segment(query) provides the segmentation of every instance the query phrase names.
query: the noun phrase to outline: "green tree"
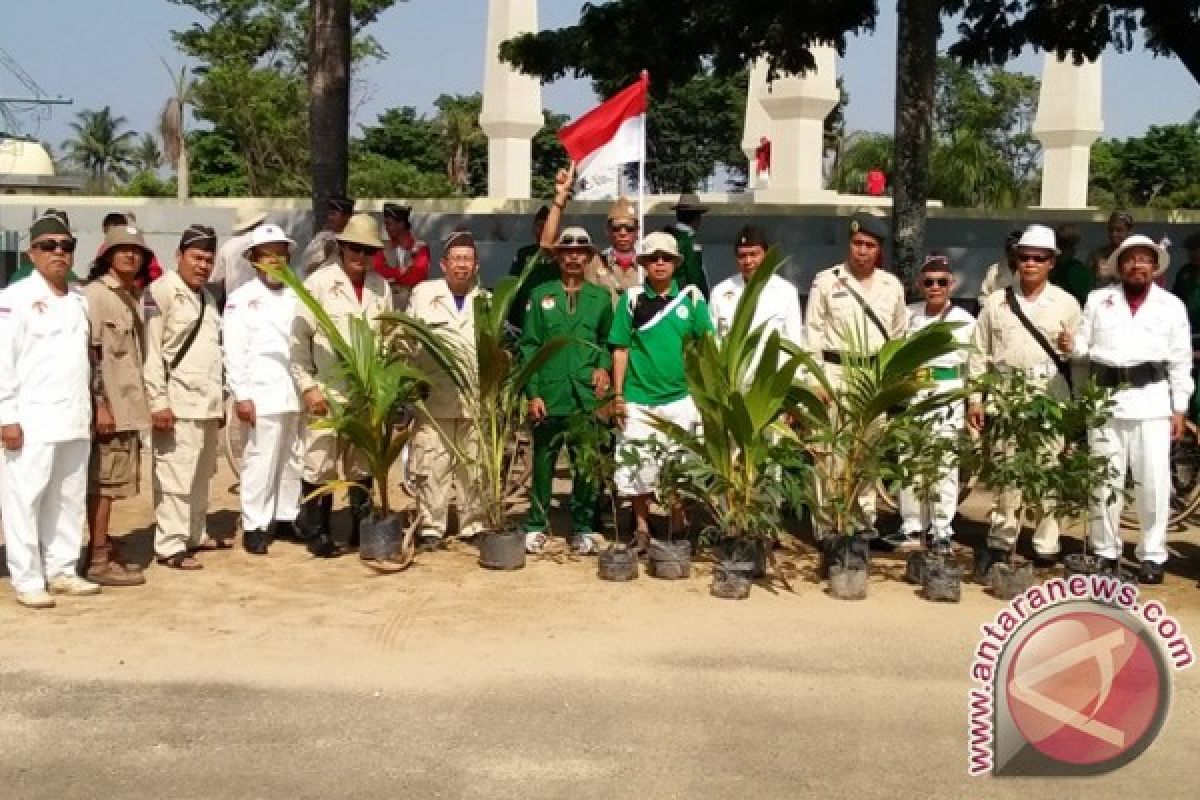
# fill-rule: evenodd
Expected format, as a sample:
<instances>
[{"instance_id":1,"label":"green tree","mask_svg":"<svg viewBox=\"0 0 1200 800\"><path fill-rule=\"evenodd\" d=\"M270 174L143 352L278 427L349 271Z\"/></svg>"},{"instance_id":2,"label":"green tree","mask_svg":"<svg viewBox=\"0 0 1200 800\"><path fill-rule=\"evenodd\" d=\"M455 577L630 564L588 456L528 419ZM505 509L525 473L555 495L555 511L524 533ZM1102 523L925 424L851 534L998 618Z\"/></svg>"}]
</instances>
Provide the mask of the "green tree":
<instances>
[{"instance_id":1,"label":"green tree","mask_svg":"<svg viewBox=\"0 0 1200 800\"><path fill-rule=\"evenodd\" d=\"M479 119L482 108L482 94L476 93L472 95L440 95L435 102L437 113L434 122L443 144L445 174L458 195L475 196L486 192L486 165L487 139L480 126Z\"/></svg>"},{"instance_id":2,"label":"green tree","mask_svg":"<svg viewBox=\"0 0 1200 800\"><path fill-rule=\"evenodd\" d=\"M893 174L894 137L888 134L856 132L844 136L841 141L842 151L836 162L830 184L839 192L856 194L865 192L866 174L877 166L887 174Z\"/></svg>"},{"instance_id":3,"label":"green tree","mask_svg":"<svg viewBox=\"0 0 1200 800\"><path fill-rule=\"evenodd\" d=\"M122 116L114 116L109 105L99 110L84 110L77 113L76 119L69 124L74 134L62 144L68 161L88 172L92 189L101 192L111 191L115 183L127 180L136 162L136 149L137 133L127 129L128 120Z\"/></svg>"},{"instance_id":4,"label":"green tree","mask_svg":"<svg viewBox=\"0 0 1200 800\"><path fill-rule=\"evenodd\" d=\"M1143 136L1099 141L1093 144L1090 201L1101 207L1110 208L1121 206L1150 206L1168 208L1200 208L1200 120L1194 119L1189 123L1150 127Z\"/></svg>"},{"instance_id":5,"label":"green tree","mask_svg":"<svg viewBox=\"0 0 1200 800\"><path fill-rule=\"evenodd\" d=\"M554 180L558 170L567 166L569 159L557 137L558 131L570 120L567 115L544 111L545 124L532 139L532 161L531 192L534 197L552 197L554 192Z\"/></svg>"},{"instance_id":6,"label":"green tree","mask_svg":"<svg viewBox=\"0 0 1200 800\"><path fill-rule=\"evenodd\" d=\"M134 165L139 172L154 172L163 165L163 155L156 138L151 133L144 133L138 140L134 155Z\"/></svg>"},{"instance_id":7,"label":"green tree","mask_svg":"<svg viewBox=\"0 0 1200 800\"><path fill-rule=\"evenodd\" d=\"M233 197L244 196L250 193L250 182L244 159L239 151L237 142L233 135L219 129L195 131L188 133L188 148L191 155L190 173L192 195L199 197Z\"/></svg>"},{"instance_id":8,"label":"green tree","mask_svg":"<svg viewBox=\"0 0 1200 800\"><path fill-rule=\"evenodd\" d=\"M762 55L778 70L795 74L814 67L810 46L823 41L843 53L847 33L873 28L879 7L875 0L762 0L753 4L711 0L614 0L604 4L585 4L578 24L514 38L501 46L501 56L529 73L550 81L567 74L584 75L612 84L628 84L642 67L650 71L652 93L660 102L671 88L701 73L734 74ZM910 275L923 248L929 168L934 141L931 125L936 92L936 57L943 16L961 15L960 39L950 53L969 64L1003 63L1029 42L1078 56L1093 56L1112 40L1124 40L1141 24L1156 52L1178 54L1195 76L1200 72L1200 17L1197 0L1149 0L1140 3L1081 0L898 0L896 151L894 170L895 263L903 274ZM645 42L670 42L669 46L647 47Z\"/></svg>"},{"instance_id":9,"label":"green tree","mask_svg":"<svg viewBox=\"0 0 1200 800\"><path fill-rule=\"evenodd\" d=\"M347 167L348 113L338 113L341 75L349 76L353 60L382 56L382 47L362 31L396 0L318 0L316 18L305 0L170 0L174 4L191 8L204 19L171 35L182 52L196 61L195 115L233 139L251 193L262 195L296 195L316 189L318 194L345 185ZM342 24L348 7L351 45L317 53L318 74L310 84L310 30L320 30L323 45ZM317 116L319 135L312 145L319 152L317 164L323 186L314 188L310 169L310 107Z\"/></svg>"}]
</instances>

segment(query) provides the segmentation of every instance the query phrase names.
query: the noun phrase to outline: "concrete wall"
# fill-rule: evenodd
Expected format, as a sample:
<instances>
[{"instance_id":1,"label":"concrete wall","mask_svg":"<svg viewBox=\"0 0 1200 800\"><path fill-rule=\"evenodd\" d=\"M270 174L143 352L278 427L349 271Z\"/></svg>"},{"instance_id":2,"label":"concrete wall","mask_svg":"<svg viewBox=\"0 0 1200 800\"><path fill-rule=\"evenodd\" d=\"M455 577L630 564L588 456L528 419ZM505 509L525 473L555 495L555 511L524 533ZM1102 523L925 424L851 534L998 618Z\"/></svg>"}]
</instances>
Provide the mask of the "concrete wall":
<instances>
[{"instance_id":1,"label":"concrete wall","mask_svg":"<svg viewBox=\"0 0 1200 800\"><path fill-rule=\"evenodd\" d=\"M228 234L238 206L263 208L303 246L311 236L313 217L306 199L195 200L183 203L172 200L123 198L0 196L0 230L20 230L22 247L27 246L25 234L32 220L47 207L66 209L81 244L75 271L84 274L100 242L100 219L110 210L132 211L164 266L171 266L180 232L193 221L214 226L221 235ZM805 295L814 273L844 258L848 237L845 219L857 206L798 206L715 203L699 234L711 280L715 283L735 270L731 243L739 227L751 221L761 226L789 259L782 272ZM1106 213L1027 210L1000 213L931 207L926 246L948 253L960 274L959 295L974 298L987 266L1000 259L1003 241L1009 229L1036 222L1054 225L1071 220L1084 231L1080 257L1103 242ZM412 200L414 226L419 236L431 243L435 259L440 255L440 243L449 232L463 227L473 232L479 242L485 282L490 283L506 272L517 249L532 239L530 220L538 201L498 202L483 200ZM1173 241L1173 269L1185 258L1179 246L1186 235L1200 229L1199 212L1143 212L1138 213L1138 230L1157 239L1165 234ZM567 222L586 226L597 241L603 241L606 203L572 205ZM656 230L671 221L670 198L656 198L648 204L647 229ZM358 208L379 214L382 201L362 201Z\"/></svg>"}]
</instances>

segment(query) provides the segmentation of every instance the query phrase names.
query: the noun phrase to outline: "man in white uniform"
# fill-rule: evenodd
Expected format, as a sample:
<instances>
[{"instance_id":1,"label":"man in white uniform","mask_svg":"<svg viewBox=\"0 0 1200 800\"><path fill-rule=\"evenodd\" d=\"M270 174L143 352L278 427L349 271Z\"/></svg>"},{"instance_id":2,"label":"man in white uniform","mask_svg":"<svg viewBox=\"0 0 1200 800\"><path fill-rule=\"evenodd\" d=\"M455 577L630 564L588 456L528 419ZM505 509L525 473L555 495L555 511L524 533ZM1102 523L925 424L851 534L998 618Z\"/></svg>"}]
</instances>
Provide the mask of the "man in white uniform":
<instances>
[{"instance_id":1,"label":"man in white uniform","mask_svg":"<svg viewBox=\"0 0 1200 800\"><path fill-rule=\"evenodd\" d=\"M301 490L304 432L300 411L300 399L291 375L290 338L299 303L294 292L284 287L275 271L287 268L292 242L277 225L266 225L255 229L245 256L258 272L258 278L239 287L229 298L224 321L226 375L238 418L250 429L243 456L240 487L244 548L249 554L266 555L272 535L271 525L277 525L275 534L283 538L294 538L293 524L298 515Z\"/></svg>"},{"instance_id":2,"label":"man in white uniform","mask_svg":"<svg viewBox=\"0 0 1200 800\"><path fill-rule=\"evenodd\" d=\"M927 500L922 501L913 487L906 487L900 492L901 533L906 537L902 547L909 549L920 546L921 535L927 530L931 533L931 547L935 552L948 553L954 533L952 525L957 509L959 486L957 458L947 458L941 477L931 486ZM965 347L970 343L976 322L968 312L953 303L951 296L955 287L955 280L948 257L934 254L926 259L920 270L919 283L925 301L909 305L908 332L915 333L937 322L960 323L954 332L955 338ZM964 385L967 355L964 349L939 357L925 366L925 377L937 386L918 395L918 401L932 394L961 390ZM936 434L947 439L956 439L964 428L965 406L962 401L937 411Z\"/></svg>"},{"instance_id":3,"label":"man in white uniform","mask_svg":"<svg viewBox=\"0 0 1200 800\"><path fill-rule=\"evenodd\" d=\"M1142 537L1136 552L1141 563L1140 582L1161 584L1167 555L1166 534L1171 489L1170 443L1183 435L1185 416L1193 391L1191 334L1186 309L1179 299L1153 282L1168 269L1169 257L1166 250L1141 234L1124 239L1107 261L1106 272L1120 276L1120 283L1091 292L1078 337L1061 334L1059 346L1077 358L1090 358L1092 375L1099 385L1115 389L1113 417L1103 426L1088 432L1093 454L1105 457L1116 472L1111 484L1097 492L1089 519L1089 534L1094 553L1104 561L1104 571L1115 574L1122 552L1120 525L1122 498L1111 494L1125 484L1126 469L1132 470Z\"/></svg>"},{"instance_id":4,"label":"man in white uniform","mask_svg":"<svg viewBox=\"0 0 1200 800\"><path fill-rule=\"evenodd\" d=\"M0 462L0 489L8 568L18 603L30 608L48 608L56 604L50 594L84 595L98 593L101 587L76 575L82 545L92 420L92 381L100 379L89 362L89 328L84 295L67 283L77 242L70 232L66 214L48 209L31 227L28 255L35 269L29 277L0 292L0 437L4 446Z\"/></svg>"},{"instance_id":5,"label":"man in white uniform","mask_svg":"<svg viewBox=\"0 0 1200 800\"><path fill-rule=\"evenodd\" d=\"M727 335L747 284L764 260L768 249L766 238L761 230L753 226L746 226L739 232L735 241L735 256L739 273L718 284L713 291L710 302L710 312L719 338ZM750 329L764 326L760 350L772 332L779 332L782 340L791 342L801 349L806 347L804 324L797 291L794 285L778 275L772 275L759 296Z\"/></svg>"}]
</instances>

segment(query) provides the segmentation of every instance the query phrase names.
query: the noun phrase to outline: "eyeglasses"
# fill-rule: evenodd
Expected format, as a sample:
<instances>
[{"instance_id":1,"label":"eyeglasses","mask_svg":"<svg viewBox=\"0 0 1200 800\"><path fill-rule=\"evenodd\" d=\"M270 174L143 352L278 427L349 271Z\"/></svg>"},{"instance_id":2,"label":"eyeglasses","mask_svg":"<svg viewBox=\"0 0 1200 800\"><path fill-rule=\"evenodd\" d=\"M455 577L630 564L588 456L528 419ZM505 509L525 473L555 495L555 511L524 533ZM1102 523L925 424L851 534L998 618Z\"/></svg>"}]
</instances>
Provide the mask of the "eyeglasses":
<instances>
[{"instance_id":1,"label":"eyeglasses","mask_svg":"<svg viewBox=\"0 0 1200 800\"><path fill-rule=\"evenodd\" d=\"M379 252L379 248L350 242L343 242L341 246L353 253L369 256L372 256Z\"/></svg>"},{"instance_id":2,"label":"eyeglasses","mask_svg":"<svg viewBox=\"0 0 1200 800\"><path fill-rule=\"evenodd\" d=\"M609 226L611 231L624 233L632 233L637 232L638 228L637 224L629 224L622 223L618 224L613 224Z\"/></svg>"},{"instance_id":3,"label":"eyeglasses","mask_svg":"<svg viewBox=\"0 0 1200 800\"><path fill-rule=\"evenodd\" d=\"M1027 253L1018 253L1017 257L1019 262L1030 262L1038 264L1043 264L1048 263L1051 259L1050 255Z\"/></svg>"},{"instance_id":4,"label":"eyeglasses","mask_svg":"<svg viewBox=\"0 0 1200 800\"><path fill-rule=\"evenodd\" d=\"M565 235L559 238L556 246L563 247L590 247L592 243L589 236Z\"/></svg>"},{"instance_id":5,"label":"eyeglasses","mask_svg":"<svg viewBox=\"0 0 1200 800\"><path fill-rule=\"evenodd\" d=\"M75 239L53 239L51 240L44 240L32 243L32 247L44 253L52 253L60 251L67 254L75 253L77 242Z\"/></svg>"},{"instance_id":6,"label":"eyeglasses","mask_svg":"<svg viewBox=\"0 0 1200 800\"><path fill-rule=\"evenodd\" d=\"M922 285L926 288L935 288L933 287L945 288L950 285L950 278L925 278Z\"/></svg>"},{"instance_id":7,"label":"eyeglasses","mask_svg":"<svg viewBox=\"0 0 1200 800\"><path fill-rule=\"evenodd\" d=\"M668 254L655 252L657 253L642 255L641 260L646 263L656 263L663 262L674 263L674 257Z\"/></svg>"},{"instance_id":8,"label":"eyeglasses","mask_svg":"<svg viewBox=\"0 0 1200 800\"><path fill-rule=\"evenodd\" d=\"M1122 265L1143 266L1156 267L1158 263L1158 259L1154 256L1144 255L1129 255L1122 258Z\"/></svg>"}]
</instances>

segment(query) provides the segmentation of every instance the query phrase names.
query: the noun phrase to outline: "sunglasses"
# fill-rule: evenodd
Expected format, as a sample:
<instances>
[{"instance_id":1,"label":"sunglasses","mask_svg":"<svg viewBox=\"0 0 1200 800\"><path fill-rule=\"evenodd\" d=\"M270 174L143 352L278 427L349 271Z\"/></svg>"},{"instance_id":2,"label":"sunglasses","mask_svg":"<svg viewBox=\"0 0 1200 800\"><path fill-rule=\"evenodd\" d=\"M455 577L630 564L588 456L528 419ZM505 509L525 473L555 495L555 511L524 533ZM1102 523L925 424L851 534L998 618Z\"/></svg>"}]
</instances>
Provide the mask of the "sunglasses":
<instances>
[{"instance_id":1,"label":"sunglasses","mask_svg":"<svg viewBox=\"0 0 1200 800\"><path fill-rule=\"evenodd\" d=\"M640 260L646 263L658 263L660 262L673 263L675 259L671 255L662 253L653 253L642 256Z\"/></svg>"},{"instance_id":2,"label":"sunglasses","mask_svg":"<svg viewBox=\"0 0 1200 800\"><path fill-rule=\"evenodd\" d=\"M77 245L77 241L73 239L54 239L52 240L44 240L32 243L32 247L44 253L52 253L60 251L67 254L71 254L75 252Z\"/></svg>"},{"instance_id":3,"label":"sunglasses","mask_svg":"<svg viewBox=\"0 0 1200 800\"><path fill-rule=\"evenodd\" d=\"M945 288L950 285L950 278L925 278L922 285L926 288L935 288L933 287Z\"/></svg>"},{"instance_id":4,"label":"sunglasses","mask_svg":"<svg viewBox=\"0 0 1200 800\"><path fill-rule=\"evenodd\" d=\"M1043 264L1047 263L1051 260L1050 256L1042 254L1018 253L1018 262L1030 262L1038 264Z\"/></svg>"},{"instance_id":5,"label":"sunglasses","mask_svg":"<svg viewBox=\"0 0 1200 800\"><path fill-rule=\"evenodd\" d=\"M590 247L592 244L589 237L583 236L567 235L560 237L557 243L558 247Z\"/></svg>"},{"instance_id":6,"label":"sunglasses","mask_svg":"<svg viewBox=\"0 0 1200 800\"><path fill-rule=\"evenodd\" d=\"M638 226L634 224L628 224L622 223L620 224L616 224L610 225L610 229L615 232L630 233L636 232L638 230Z\"/></svg>"},{"instance_id":7,"label":"sunglasses","mask_svg":"<svg viewBox=\"0 0 1200 800\"><path fill-rule=\"evenodd\" d=\"M350 242L343 242L342 246L350 252L362 255L372 256L379 252L379 248Z\"/></svg>"}]
</instances>

